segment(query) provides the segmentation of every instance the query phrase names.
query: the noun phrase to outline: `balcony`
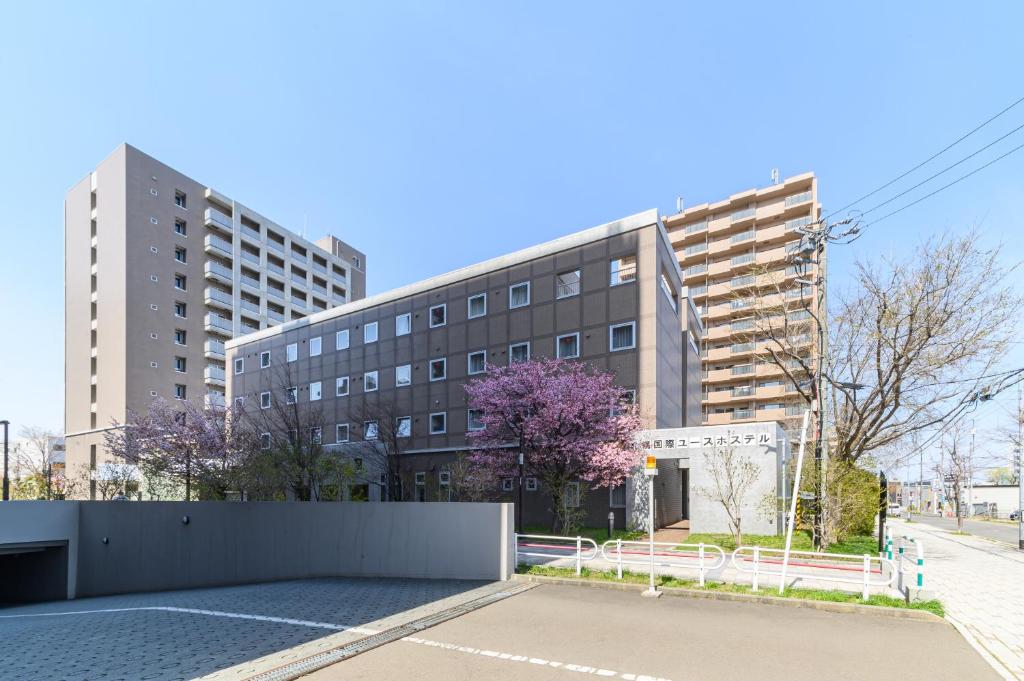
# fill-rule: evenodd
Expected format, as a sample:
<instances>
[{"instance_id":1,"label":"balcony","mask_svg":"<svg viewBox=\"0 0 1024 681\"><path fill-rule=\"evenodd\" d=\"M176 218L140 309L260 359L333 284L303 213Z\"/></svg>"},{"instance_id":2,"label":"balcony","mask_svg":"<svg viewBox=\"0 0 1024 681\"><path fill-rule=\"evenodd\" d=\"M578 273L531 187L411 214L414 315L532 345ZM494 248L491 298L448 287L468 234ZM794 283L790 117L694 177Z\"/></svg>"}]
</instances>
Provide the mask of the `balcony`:
<instances>
[{"instance_id":1,"label":"balcony","mask_svg":"<svg viewBox=\"0 0 1024 681\"><path fill-rule=\"evenodd\" d=\"M304 263L308 262L308 256L300 253L292 249L290 253L291 259L295 262Z\"/></svg>"},{"instance_id":2,"label":"balcony","mask_svg":"<svg viewBox=\"0 0 1024 681\"><path fill-rule=\"evenodd\" d=\"M292 305L300 308L305 309L307 305L306 300L295 296L292 296L290 299Z\"/></svg>"},{"instance_id":3,"label":"balcony","mask_svg":"<svg viewBox=\"0 0 1024 681\"><path fill-rule=\"evenodd\" d=\"M206 208L204 215L204 224L209 227L220 230L229 234L233 233L232 219L225 214L212 208Z\"/></svg>"},{"instance_id":4,"label":"balcony","mask_svg":"<svg viewBox=\"0 0 1024 681\"><path fill-rule=\"evenodd\" d=\"M230 338L233 334L232 324L231 320L225 318L215 313L209 313L205 315L204 322L206 332L215 333Z\"/></svg>"},{"instance_id":5,"label":"balcony","mask_svg":"<svg viewBox=\"0 0 1024 681\"><path fill-rule=\"evenodd\" d=\"M225 396L223 392L215 391L209 391L204 397L204 404L206 409L223 409L225 406Z\"/></svg>"},{"instance_id":6,"label":"balcony","mask_svg":"<svg viewBox=\"0 0 1024 681\"><path fill-rule=\"evenodd\" d=\"M286 251L284 244L268 237L266 244L269 248L283 255Z\"/></svg>"},{"instance_id":7,"label":"balcony","mask_svg":"<svg viewBox=\"0 0 1024 681\"><path fill-rule=\"evenodd\" d=\"M751 409L735 409L732 415L732 421L743 420L748 420L753 418L754 414Z\"/></svg>"},{"instance_id":8,"label":"balcony","mask_svg":"<svg viewBox=\"0 0 1024 681\"><path fill-rule=\"evenodd\" d=\"M337 303L343 303L347 302L345 294L334 291L332 294L332 299Z\"/></svg>"},{"instance_id":9,"label":"balcony","mask_svg":"<svg viewBox=\"0 0 1024 681\"><path fill-rule=\"evenodd\" d=\"M279 265L268 260L266 267L267 272L277 276L283 281L285 276L285 272L283 267Z\"/></svg>"},{"instance_id":10,"label":"balcony","mask_svg":"<svg viewBox=\"0 0 1024 681\"><path fill-rule=\"evenodd\" d=\"M750 207L745 209L733 212L730 217L730 222L733 224L747 220L751 220L755 217L756 211L756 207Z\"/></svg>"},{"instance_id":11,"label":"balcony","mask_svg":"<svg viewBox=\"0 0 1024 681\"><path fill-rule=\"evenodd\" d=\"M233 301L230 293L211 287L206 287L205 292L205 305L212 307L217 307L229 311L233 309Z\"/></svg>"},{"instance_id":12,"label":"balcony","mask_svg":"<svg viewBox=\"0 0 1024 681\"><path fill-rule=\"evenodd\" d=\"M328 271L325 265L319 263L314 260L312 264L312 269L325 275L329 272Z\"/></svg>"},{"instance_id":13,"label":"balcony","mask_svg":"<svg viewBox=\"0 0 1024 681\"><path fill-rule=\"evenodd\" d=\"M232 244L214 235L206 235L204 242L204 252L215 254L230 260L233 254L232 248Z\"/></svg>"},{"instance_id":14,"label":"balcony","mask_svg":"<svg viewBox=\"0 0 1024 681\"><path fill-rule=\"evenodd\" d=\"M244 249L240 251L242 259L260 268L261 263L261 259L259 254L255 254Z\"/></svg>"},{"instance_id":15,"label":"balcony","mask_svg":"<svg viewBox=\"0 0 1024 681\"><path fill-rule=\"evenodd\" d=\"M215 385L224 386L225 382L225 370L221 366L209 365L204 370L204 379L205 383Z\"/></svg>"},{"instance_id":16,"label":"balcony","mask_svg":"<svg viewBox=\"0 0 1024 681\"><path fill-rule=\"evenodd\" d=\"M267 295L282 301L286 301L285 293L284 291L273 287L268 286L267 291Z\"/></svg>"},{"instance_id":17,"label":"balcony","mask_svg":"<svg viewBox=\"0 0 1024 681\"><path fill-rule=\"evenodd\" d=\"M259 304L245 299L244 298L240 300L240 305L241 309L247 311L252 312L258 315L261 313L260 306Z\"/></svg>"},{"instance_id":18,"label":"balcony","mask_svg":"<svg viewBox=\"0 0 1024 681\"><path fill-rule=\"evenodd\" d=\"M224 343L225 342L213 339L209 339L204 344L204 357L208 359L217 359L223 361L225 357L225 348Z\"/></svg>"},{"instance_id":19,"label":"balcony","mask_svg":"<svg viewBox=\"0 0 1024 681\"><path fill-rule=\"evenodd\" d=\"M240 231L241 236L257 243L261 243L262 239L261 235L258 229L255 229L242 223Z\"/></svg>"},{"instance_id":20,"label":"balcony","mask_svg":"<svg viewBox=\"0 0 1024 681\"><path fill-rule=\"evenodd\" d=\"M232 270L229 268L219 263L211 261L207 261L204 265L204 274L205 278L229 285L232 283Z\"/></svg>"},{"instance_id":21,"label":"balcony","mask_svg":"<svg viewBox=\"0 0 1024 681\"><path fill-rule=\"evenodd\" d=\"M248 275L242 274L240 277L240 282L244 285L256 290L258 293L260 290L260 284L259 280Z\"/></svg>"},{"instance_id":22,"label":"balcony","mask_svg":"<svg viewBox=\"0 0 1024 681\"><path fill-rule=\"evenodd\" d=\"M312 304L312 308L311 309L315 312L320 312L326 310L326 304L319 301L314 300Z\"/></svg>"},{"instance_id":23,"label":"balcony","mask_svg":"<svg viewBox=\"0 0 1024 681\"><path fill-rule=\"evenodd\" d=\"M729 240L731 244L739 243L755 239L755 230L752 229L750 230L733 235Z\"/></svg>"},{"instance_id":24,"label":"balcony","mask_svg":"<svg viewBox=\"0 0 1024 681\"><path fill-rule=\"evenodd\" d=\"M317 292L325 296L329 295L326 287L313 283L312 286L313 291Z\"/></svg>"},{"instance_id":25,"label":"balcony","mask_svg":"<svg viewBox=\"0 0 1024 681\"><path fill-rule=\"evenodd\" d=\"M268 309L267 315L268 319L274 322L283 322L285 318L284 314L280 312L270 309Z\"/></svg>"},{"instance_id":26,"label":"balcony","mask_svg":"<svg viewBox=\"0 0 1024 681\"><path fill-rule=\"evenodd\" d=\"M787 208L809 202L812 198L812 191L806 191L799 194L786 197L785 202L785 207Z\"/></svg>"},{"instance_id":27,"label":"balcony","mask_svg":"<svg viewBox=\"0 0 1024 681\"><path fill-rule=\"evenodd\" d=\"M731 367L730 372L731 376L748 375L753 374L755 370L753 365L747 364L749 365L740 365Z\"/></svg>"},{"instance_id":28,"label":"balcony","mask_svg":"<svg viewBox=\"0 0 1024 681\"><path fill-rule=\"evenodd\" d=\"M755 391L752 386L738 386L732 388L731 393L732 397L749 397L753 395Z\"/></svg>"},{"instance_id":29,"label":"balcony","mask_svg":"<svg viewBox=\"0 0 1024 681\"><path fill-rule=\"evenodd\" d=\"M305 288L307 285L305 276L300 276L294 273L292 273L290 277L292 284Z\"/></svg>"}]
</instances>

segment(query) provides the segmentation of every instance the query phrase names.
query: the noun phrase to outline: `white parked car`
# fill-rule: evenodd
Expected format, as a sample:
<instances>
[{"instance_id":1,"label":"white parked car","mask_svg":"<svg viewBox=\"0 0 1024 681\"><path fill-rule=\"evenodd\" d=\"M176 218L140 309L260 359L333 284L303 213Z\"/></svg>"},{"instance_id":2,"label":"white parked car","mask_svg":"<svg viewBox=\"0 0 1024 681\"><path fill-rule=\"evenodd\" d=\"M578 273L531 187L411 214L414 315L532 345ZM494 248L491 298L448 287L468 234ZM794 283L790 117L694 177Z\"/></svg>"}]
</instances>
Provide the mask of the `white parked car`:
<instances>
[{"instance_id":1,"label":"white parked car","mask_svg":"<svg viewBox=\"0 0 1024 681\"><path fill-rule=\"evenodd\" d=\"M888 508L887 513L887 517L898 518L902 517L902 510L901 506L897 503L891 503Z\"/></svg>"}]
</instances>

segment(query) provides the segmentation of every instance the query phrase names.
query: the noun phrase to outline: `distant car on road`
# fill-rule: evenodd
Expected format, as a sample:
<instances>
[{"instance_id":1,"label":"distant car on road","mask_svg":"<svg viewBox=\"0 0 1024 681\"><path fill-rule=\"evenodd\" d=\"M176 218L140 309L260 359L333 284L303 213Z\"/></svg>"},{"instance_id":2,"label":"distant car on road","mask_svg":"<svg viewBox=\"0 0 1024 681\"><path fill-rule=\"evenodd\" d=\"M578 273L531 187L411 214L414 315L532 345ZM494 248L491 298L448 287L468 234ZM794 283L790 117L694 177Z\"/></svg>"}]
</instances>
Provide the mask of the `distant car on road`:
<instances>
[{"instance_id":1,"label":"distant car on road","mask_svg":"<svg viewBox=\"0 0 1024 681\"><path fill-rule=\"evenodd\" d=\"M888 506L887 515L889 517L898 518L902 517L902 510L901 506L897 503L893 503Z\"/></svg>"},{"instance_id":2,"label":"distant car on road","mask_svg":"<svg viewBox=\"0 0 1024 681\"><path fill-rule=\"evenodd\" d=\"M1012 521L1018 521L1020 520L1021 510L1017 510L1010 513L1009 518Z\"/></svg>"}]
</instances>

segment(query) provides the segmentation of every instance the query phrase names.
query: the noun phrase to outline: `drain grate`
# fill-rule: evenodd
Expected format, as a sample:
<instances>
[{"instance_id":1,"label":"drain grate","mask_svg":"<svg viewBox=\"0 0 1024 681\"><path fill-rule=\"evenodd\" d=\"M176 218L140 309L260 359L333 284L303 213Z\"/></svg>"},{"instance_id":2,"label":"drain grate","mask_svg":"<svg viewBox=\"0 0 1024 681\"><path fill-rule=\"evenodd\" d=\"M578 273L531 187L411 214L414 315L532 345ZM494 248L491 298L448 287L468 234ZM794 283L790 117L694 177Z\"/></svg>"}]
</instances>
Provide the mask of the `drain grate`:
<instances>
[{"instance_id":1,"label":"drain grate","mask_svg":"<svg viewBox=\"0 0 1024 681\"><path fill-rule=\"evenodd\" d=\"M251 677L249 681L289 681L383 645L393 642L488 605L536 587L536 583L511 584L506 588L396 627L367 636L357 641L328 650Z\"/></svg>"}]
</instances>

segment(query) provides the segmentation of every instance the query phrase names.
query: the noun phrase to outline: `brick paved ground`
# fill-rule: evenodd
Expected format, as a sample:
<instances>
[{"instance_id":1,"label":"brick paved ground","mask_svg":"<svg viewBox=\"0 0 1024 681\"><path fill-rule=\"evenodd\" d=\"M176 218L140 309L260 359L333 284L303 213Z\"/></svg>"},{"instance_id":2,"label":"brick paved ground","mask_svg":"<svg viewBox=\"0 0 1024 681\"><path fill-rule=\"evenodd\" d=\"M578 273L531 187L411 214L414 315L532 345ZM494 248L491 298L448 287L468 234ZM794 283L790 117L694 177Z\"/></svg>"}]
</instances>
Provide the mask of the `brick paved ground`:
<instances>
[{"instance_id":1,"label":"brick paved ground","mask_svg":"<svg viewBox=\"0 0 1024 681\"><path fill-rule=\"evenodd\" d=\"M914 522L893 521L894 532L920 538L925 548L925 589L936 593L946 606L948 617L1006 679L1024 679L1024 554L1007 545L970 536L954 535L950 531Z\"/></svg>"}]
</instances>

